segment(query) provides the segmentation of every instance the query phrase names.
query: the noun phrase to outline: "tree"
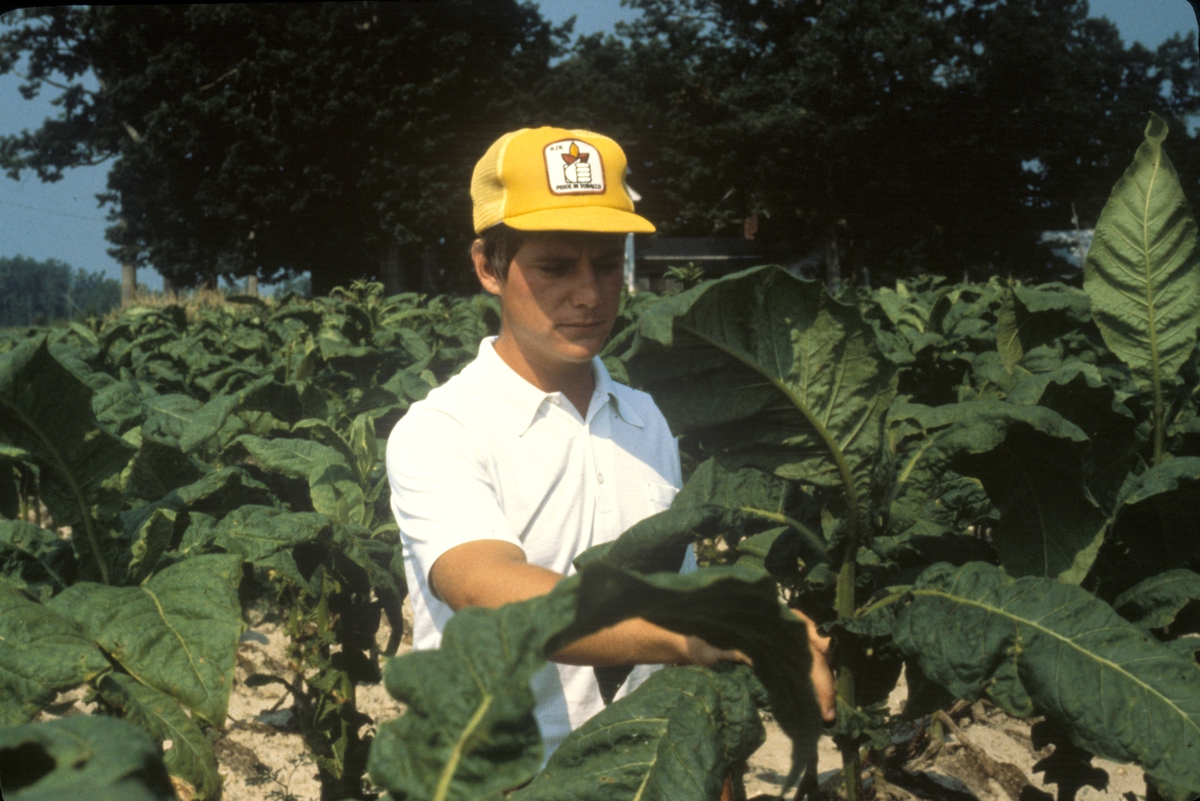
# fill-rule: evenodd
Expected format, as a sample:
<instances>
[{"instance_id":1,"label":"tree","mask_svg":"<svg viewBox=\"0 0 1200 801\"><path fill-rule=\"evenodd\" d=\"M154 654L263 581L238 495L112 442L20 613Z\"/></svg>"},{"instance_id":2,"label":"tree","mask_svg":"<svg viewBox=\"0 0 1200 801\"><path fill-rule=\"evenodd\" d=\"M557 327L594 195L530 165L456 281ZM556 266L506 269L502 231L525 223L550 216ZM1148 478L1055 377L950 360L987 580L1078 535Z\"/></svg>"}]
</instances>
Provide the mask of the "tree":
<instances>
[{"instance_id":1,"label":"tree","mask_svg":"<svg viewBox=\"0 0 1200 801\"><path fill-rule=\"evenodd\" d=\"M120 288L116 281L99 272L89 273L81 269L73 270L70 265L55 259L39 261L18 255L14 257L0 258L0 327L12 327L44 325L63 320L103 314L120 302Z\"/></svg>"},{"instance_id":2,"label":"tree","mask_svg":"<svg viewBox=\"0 0 1200 801\"><path fill-rule=\"evenodd\" d=\"M555 96L588 98L569 110L577 123L628 129L632 135L631 162L644 209L664 232L696 235L739 232L746 216L757 215L762 238L790 252L821 250L829 284L837 284L848 267L893 273L916 271L1037 274L1050 255L1037 249L1038 231L1067 227L1073 202L1085 220L1095 220L1111 186L1136 144L1148 111L1158 111L1182 132L1181 119L1200 108L1194 42L1176 37L1152 53L1139 45L1125 49L1110 22L1090 19L1082 0L789 0L767 3L750 0L635 0L645 15L615 37L585 39L557 70Z\"/></svg>"},{"instance_id":3,"label":"tree","mask_svg":"<svg viewBox=\"0 0 1200 801\"><path fill-rule=\"evenodd\" d=\"M438 251L452 249L461 257L470 228L469 183L471 167L490 141L528 114L527 89L558 51L561 37L531 7L508 0L454 0L436 3L261 4L50 8L25 12L25 26L0 38L9 55L0 70L11 68L17 53L29 54L29 97L51 73L61 72L65 120L48 122L38 131L0 141L0 161L12 175L29 166L44 178L84 158L115 157L105 200L115 211L108 239L140 265L151 264L176 285L255 275L268 282L288 272L311 271L317 294L358 277L383 278L391 288L436 288ZM100 92L87 92L76 79L90 68L100 81Z\"/></svg>"}]
</instances>

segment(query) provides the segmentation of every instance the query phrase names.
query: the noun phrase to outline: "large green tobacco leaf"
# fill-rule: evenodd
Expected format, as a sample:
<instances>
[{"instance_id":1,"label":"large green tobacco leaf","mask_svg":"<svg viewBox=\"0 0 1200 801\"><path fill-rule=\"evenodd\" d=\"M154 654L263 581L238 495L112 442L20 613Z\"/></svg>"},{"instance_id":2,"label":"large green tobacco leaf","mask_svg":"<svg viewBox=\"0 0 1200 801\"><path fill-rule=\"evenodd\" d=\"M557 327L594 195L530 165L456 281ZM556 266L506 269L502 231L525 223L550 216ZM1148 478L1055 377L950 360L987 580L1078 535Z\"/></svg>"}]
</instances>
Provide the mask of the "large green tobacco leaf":
<instances>
[{"instance_id":1,"label":"large green tobacco leaf","mask_svg":"<svg viewBox=\"0 0 1200 801\"><path fill-rule=\"evenodd\" d=\"M63 589L74 580L76 571L74 553L69 542L64 540L56 533L23 521L0 521L0 576L18 588L24 589L41 598L46 598Z\"/></svg>"},{"instance_id":2,"label":"large green tobacco leaf","mask_svg":"<svg viewBox=\"0 0 1200 801\"><path fill-rule=\"evenodd\" d=\"M0 581L0 719L0 725L16 725L29 721L37 711L54 700L57 691L70 689L111 669L110 665L92 641L84 636L75 625L52 610L30 599L4 581Z\"/></svg>"},{"instance_id":3,"label":"large green tobacco leaf","mask_svg":"<svg viewBox=\"0 0 1200 801\"><path fill-rule=\"evenodd\" d=\"M211 741L182 709L177 701L157 690L138 683L125 674L113 673L101 679L96 688L106 704L120 710L124 719L151 733L164 747L163 760L169 772L184 779L195 788L197 801L215 797L219 794L222 783Z\"/></svg>"},{"instance_id":4,"label":"large green tobacco leaf","mask_svg":"<svg viewBox=\"0 0 1200 801\"><path fill-rule=\"evenodd\" d=\"M1171 383L1196 346L1196 319L1200 311L1200 253L1196 247L1196 222L1179 183L1178 177L1162 146L1168 132L1166 122L1152 113L1143 140L1130 167L1116 184L1100 216L1085 266L1084 289L1091 297L1093 315L1108 347L1130 368L1141 391L1154 394L1156 425L1161 436L1162 420L1161 386ZM1155 449L1156 461L1161 451L1161 438Z\"/></svg>"},{"instance_id":5,"label":"large green tobacco leaf","mask_svg":"<svg viewBox=\"0 0 1200 801\"><path fill-rule=\"evenodd\" d=\"M137 453L123 473L123 488L126 495L153 502L173 491L201 479L203 471L200 466L176 447L143 437Z\"/></svg>"},{"instance_id":6,"label":"large green tobacco leaf","mask_svg":"<svg viewBox=\"0 0 1200 801\"><path fill-rule=\"evenodd\" d=\"M1179 612L1189 603L1200 599L1200 574L1186 569L1173 569L1147 579L1125 591L1113 601L1113 606L1123 617L1148 629L1159 629L1171 626Z\"/></svg>"},{"instance_id":7,"label":"large green tobacco leaf","mask_svg":"<svg viewBox=\"0 0 1200 801\"><path fill-rule=\"evenodd\" d=\"M1001 518L991 536L1006 570L1010 575L1058 577L1077 583L1082 580L1095 555L1094 547L1107 519L1085 489L1082 460L1088 437L1077 427L1050 409L1034 406L1018 406L997 401L978 401L958 406L958 421L918 444L909 454L899 473L898 483L911 485L909 491L919 493L925 488L940 488L946 470L979 479ZM935 414L950 420L956 408L939 407Z\"/></svg>"},{"instance_id":8,"label":"large green tobacco leaf","mask_svg":"<svg viewBox=\"0 0 1200 801\"><path fill-rule=\"evenodd\" d=\"M574 559L577 569L601 561L641 572L677 571L683 562L687 546L706 533L717 533L716 523L722 516L721 511L713 507L692 507L673 504L671 508L639 521L616 540L589 548Z\"/></svg>"},{"instance_id":9,"label":"large green tobacco leaf","mask_svg":"<svg viewBox=\"0 0 1200 801\"><path fill-rule=\"evenodd\" d=\"M245 560L290 580L300 586L305 586L307 582L300 572L291 550L300 544L317 540L333 540L333 525L325 515L309 512L292 512L272 507L246 505L232 512L215 525L193 524L185 532L178 550L184 553L202 553L215 548L241 555Z\"/></svg>"},{"instance_id":10,"label":"large green tobacco leaf","mask_svg":"<svg viewBox=\"0 0 1200 801\"><path fill-rule=\"evenodd\" d=\"M291 434L322 443L336 450L341 454L347 465L357 465L357 457L354 449L345 438L326 422L316 419L303 419L291 427ZM363 476L370 475L358 470L359 478L365 480Z\"/></svg>"},{"instance_id":11,"label":"large green tobacco leaf","mask_svg":"<svg viewBox=\"0 0 1200 801\"><path fill-rule=\"evenodd\" d=\"M303 413L303 402L300 390L293 384L284 385L275 381L270 374L234 393L221 395L211 400L198 410L179 434L178 445L186 453L190 453L203 445L219 433L232 414L239 411L257 411L268 412L278 419L289 422L299 421Z\"/></svg>"},{"instance_id":12,"label":"large green tobacco leaf","mask_svg":"<svg viewBox=\"0 0 1200 801\"><path fill-rule=\"evenodd\" d=\"M409 707L403 716L381 725L370 751L369 770L372 782L387 789L396 801L412 801L483 798L521 785L534 775L542 761L543 750L533 710L535 701L528 683L545 662L544 651L547 640L571 622L578 580L562 581L550 595L496 609L466 608L455 614L445 628L439 650L417 651L388 662L383 675L388 692Z\"/></svg>"},{"instance_id":13,"label":"large green tobacco leaf","mask_svg":"<svg viewBox=\"0 0 1200 801\"><path fill-rule=\"evenodd\" d=\"M108 717L74 716L53 721L0 729L0 776L4 777L4 798L8 801L62 801L85 798L89 801L176 801L177 797L156 746L146 733L134 725Z\"/></svg>"},{"instance_id":14,"label":"large green tobacco leaf","mask_svg":"<svg viewBox=\"0 0 1200 801\"><path fill-rule=\"evenodd\" d=\"M123 530L131 537L159 510L199 512L207 515L222 516L247 504L264 505L272 503L274 499L267 487L252 478L240 467L229 467L206 475L194 482L173 491L164 497L147 506L121 513Z\"/></svg>"},{"instance_id":15,"label":"large green tobacco leaf","mask_svg":"<svg viewBox=\"0 0 1200 801\"><path fill-rule=\"evenodd\" d=\"M236 510L225 517L212 531L212 543L228 551L242 555L246 561L258 563L283 550L290 549L303 542L332 535L332 524L327 517L318 513L291 512L273 507L247 505Z\"/></svg>"},{"instance_id":16,"label":"large green tobacco leaf","mask_svg":"<svg viewBox=\"0 0 1200 801\"><path fill-rule=\"evenodd\" d=\"M824 555L825 544L813 531L814 523L819 526L819 520L810 519L819 510L814 501L793 483L754 468L727 470L715 459L709 459L696 469L669 509L640 521L615 540L589 549L574 560L578 567L598 560L641 573L679 570L686 546L698 537L721 533L729 543L782 525L806 541L809 553Z\"/></svg>"},{"instance_id":17,"label":"large green tobacco leaf","mask_svg":"<svg viewBox=\"0 0 1200 801\"><path fill-rule=\"evenodd\" d=\"M1015 285L1002 291L997 312L997 346L1004 368L1011 373L1025 354L1079 327L1091 319L1088 295L1081 291L1058 283L1041 287L1029 287Z\"/></svg>"},{"instance_id":18,"label":"large green tobacco leaf","mask_svg":"<svg viewBox=\"0 0 1200 801\"><path fill-rule=\"evenodd\" d=\"M1030 577L1014 580L995 567L974 563L956 569L944 564L928 568L913 586L895 620L895 642L923 673L961 698L976 699L986 696L1009 712L1021 716L1043 714L1064 729L1076 745L1098 755L1115 760L1138 762L1170 798L1187 801L1200 791L1200 666L1150 639L1142 629L1122 619L1107 604L1078 587L1050 579Z\"/></svg>"},{"instance_id":19,"label":"large green tobacco leaf","mask_svg":"<svg viewBox=\"0 0 1200 801\"><path fill-rule=\"evenodd\" d=\"M362 525L365 516L364 495L354 470L339 449L309 440L285 438L268 440L257 436L247 435L238 438L225 453L225 459L244 459L249 456L265 471L304 480L308 483L314 510L337 520Z\"/></svg>"},{"instance_id":20,"label":"large green tobacco leaf","mask_svg":"<svg viewBox=\"0 0 1200 801\"><path fill-rule=\"evenodd\" d=\"M643 576L600 562L582 570L576 621L548 642L548 652L553 653L577 638L632 617L640 617L670 630L699 637L719 648L740 650L752 659L755 673L766 688L773 714L793 742L794 754L805 755L813 749L820 734L821 715L810 679L811 657L805 625L779 605L777 584L760 571L746 567L712 568L688 574L666 573Z\"/></svg>"},{"instance_id":21,"label":"large green tobacco leaf","mask_svg":"<svg viewBox=\"0 0 1200 801\"><path fill-rule=\"evenodd\" d=\"M1094 574L1098 580L1097 593L1110 600L1140 581L1181 565L1200 549L1196 534L1196 522L1200 517L1200 457L1190 456L1170 459L1129 480L1123 489L1113 515L1114 521L1096 563Z\"/></svg>"},{"instance_id":22,"label":"large green tobacco leaf","mask_svg":"<svg viewBox=\"0 0 1200 801\"><path fill-rule=\"evenodd\" d=\"M0 438L26 451L39 467L41 496L58 525L81 525L94 553L99 557L97 524L92 510L106 480L119 473L134 453L133 448L98 425L92 411L93 390L53 358L44 339L30 341L0 356ZM101 559L100 568L104 581L108 580L108 567Z\"/></svg>"},{"instance_id":23,"label":"large green tobacco leaf","mask_svg":"<svg viewBox=\"0 0 1200 801\"><path fill-rule=\"evenodd\" d=\"M971 404L950 404L933 407L898 400L889 411L886 427L889 485L884 530L889 536L875 536L870 547L888 550L915 537L938 537L958 534L992 515L994 509L978 481L960 475L949 469L927 469L923 461L927 452L937 441L936 432L970 417ZM947 558L932 561L957 561Z\"/></svg>"},{"instance_id":24,"label":"large green tobacco leaf","mask_svg":"<svg viewBox=\"0 0 1200 801\"><path fill-rule=\"evenodd\" d=\"M155 510L135 532L127 555L128 561L125 567L123 585L139 584L148 577L157 565L159 560L168 549L174 536L177 515L173 510L160 508Z\"/></svg>"},{"instance_id":25,"label":"large green tobacco leaf","mask_svg":"<svg viewBox=\"0 0 1200 801\"><path fill-rule=\"evenodd\" d=\"M1129 396L1116 390L1093 365L1077 361L1068 363L1055 371L1024 378L1008 393L1007 401L1021 405L1037 405L1054 410L1081 429L1092 443L1084 455L1084 470L1086 482L1099 502L1107 509L1111 509L1118 492L1138 459L1137 452L1144 443L1138 432L1138 420L1127 404Z\"/></svg>"},{"instance_id":26,"label":"large green tobacco leaf","mask_svg":"<svg viewBox=\"0 0 1200 801\"><path fill-rule=\"evenodd\" d=\"M871 471L880 449L882 419L896 391L895 367L877 346L875 331L856 308L831 299L820 283L798 280L778 268L754 268L701 286L650 307L638 322L639 346L628 362L632 381L653 394L675 433L684 434L709 454L736 454L742 461L806 483L845 487L851 507L866 503Z\"/></svg>"},{"instance_id":27,"label":"large green tobacco leaf","mask_svg":"<svg viewBox=\"0 0 1200 801\"><path fill-rule=\"evenodd\" d=\"M1011 287L1003 292L1000 305L997 311L997 349L1000 355L1003 366L1010 373L1024 355L1025 349L1020 339L1020 331L1015 304L1015 299Z\"/></svg>"},{"instance_id":28,"label":"large green tobacco leaf","mask_svg":"<svg viewBox=\"0 0 1200 801\"><path fill-rule=\"evenodd\" d=\"M764 570L773 545L784 534L796 534L799 530L817 542L806 551L824 554L824 546L810 530L787 514L801 514L793 508L797 496L812 501L792 483L754 468L729 471L722 468L717 460L711 458L697 468L670 508L637 523L615 540L592 547L574 559L577 569L600 563L641 573L678 572L688 546L701 537L720 535L729 543L736 543L739 549L757 554L740 560L738 565ZM596 668L606 702L629 674L630 666ZM783 549L790 558L789 569L794 570L798 547ZM785 520L790 526L774 525Z\"/></svg>"},{"instance_id":29,"label":"large green tobacco leaf","mask_svg":"<svg viewBox=\"0 0 1200 801\"><path fill-rule=\"evenodd\" d=\"M82 582L67 589L49 603L50 608L75 622L138 681L172 695L212 725L223 727L233 680L237 642L242 629L237 591L241 576L241 557L233 555L198 556L168 567L139 587L117 588Z\"/></svg>"},{"instance_id":30,"label":"large green tobacco leaf","mask_svg":"<svg viewBox=\"0 0 1200 801\"><path fill-rule=\"evenodd\" d=\"M144 398L145 418L142 424L142 433L144 438L179 448L180 439L192 423L203 405L200 401L190 395L180 394L162 394Z\"/></svg>"},{"instance_id":31,"label":"large green tobacco leaf","mask_svg":"<svg viewBox=\"0 0 1200 801\"><path fill-rule=\"evenodd\" d=\"M797 484L753 468L728 470L713 458L700 465L674 500L671 510L693 508L721 512L717 525L732 546L739 537L750 536L772 527L784 526L795 536L804 539L810 554L822 559L825 554L825 543L816 532L820 525L820 506L811 496L803 492ZM632 564L614 561L621 566L641 572L649 572ZM624 534L614 544L614 554L619 553L625 538Z\"/></svg>"},{"instance_id":32,"label":"large green tobacco leaf","mask_svg":"<svg viewBox=\"0 0 1200 801\"><path fill-rule=\"evenodd\" d=\"M545 769L529 785L508 797L513 801L611 801L640 798L685 801L718 797L727 771L747 758L765 737L753 695L747 691L747 676L736 678L697 666L659 670L632 694L612 704L570 735L552 756Z\"/></svg>"},{"instance_id":33,"label":"large green tobacco leaf","mask_svg":"<svg viewBox=\"0 0 1200 801\"><path fill-rule=\"evenodd\" d=\"M1169 381L1188 358L1197 341L1195 319L1200 310L1200 257L1196 250L1196 223L1180 185L1176 171L1162 147L1168 132L1166 123L1153 113L1133 162L1115 186L1101 214L1085 268L1084 289L1091 296L1092 312L1110 350L1129 366L1142 389L1149 392L1155 383Z\"/></svg>"},{"instance_id":34,"label":"large green tobacco leaf","mask_svg":"<svg viewBox=\"0 0 1200 801\"><path fill-rule=\"evenodd\" d=\"M143 395L144 388L132 382L122 382L102 372L87 372L80 375L95 391L92 403L92 408L98 422L113 434L121 435L138 424L146 414Z\"/></svg>"},{"instance_id":35,"label":"large green tobacco leaf","mask_svg":"<svg viewBox=\"0 0 1200 801\"><path fill-rule=\"evenodd\" d=\"M446 626L440 650L413 653L389 662L384 674L388 692L409 706L405 716L382 725L371 751L371 779L398 799L475 799L515 787L533 777L542 755L528 682L547 657L579 638L632 616L641 616L673 630L700 635L718 647L741 649L755 660L755 671L769 692L773 710L799 750L814 743L820 731L820 715L808 676L811 666L805 627L779 607L774 583L757 572L739 569L711 570L686 575L664 574L643 578L602 563L585 567L579 576L562 581L549 595L493 610L472 607L458 612ZM691 737L723 738L719 730L694 731ZM737 736L753 737L753 729L739 726ZM727 753L746 746L726 742Z\"/></svg>"}]
</instances>

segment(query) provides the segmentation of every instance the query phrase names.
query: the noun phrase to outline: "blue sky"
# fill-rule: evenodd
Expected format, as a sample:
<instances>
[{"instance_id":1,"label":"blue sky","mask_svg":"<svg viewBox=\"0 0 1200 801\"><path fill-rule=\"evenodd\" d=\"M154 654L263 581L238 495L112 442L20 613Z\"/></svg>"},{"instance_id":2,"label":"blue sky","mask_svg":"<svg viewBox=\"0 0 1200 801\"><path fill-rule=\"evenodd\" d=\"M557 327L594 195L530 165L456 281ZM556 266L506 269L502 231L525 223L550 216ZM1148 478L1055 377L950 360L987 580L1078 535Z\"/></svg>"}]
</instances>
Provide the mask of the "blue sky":
<instances>
[{"instance_id":1,"label":"blue sky","mask_svg":"<svg viewBox=\"0 0 1200 801\"><path fill-rule=\"evenodd\" d=\"M107 255L103 232L107 225L104 211L99 208L94 196L105 189L106 166L69 170L61 182L44 184L28 171L16 182L0 174L0 257L21 255L40 260L54 258L89 271L100 271L119 279L119 264ZM1092 16L1106 16L1116 23L1126 42L1139 41L1152 48L1177 31L1197 30L1195 17L1187 0L1090 0ZM630 20L638 13L621 5L619 0L540 0L542 14L558 23L575 14L577 35L609 30L617 20ZM26 102L16 90L20 82L14 75L0 76L0 136L38 127L44 118L58 113L45 97ZM161 278L150 269L139 271L139 282L156 289L161 287Z\"/></svg>"}]
</instances>

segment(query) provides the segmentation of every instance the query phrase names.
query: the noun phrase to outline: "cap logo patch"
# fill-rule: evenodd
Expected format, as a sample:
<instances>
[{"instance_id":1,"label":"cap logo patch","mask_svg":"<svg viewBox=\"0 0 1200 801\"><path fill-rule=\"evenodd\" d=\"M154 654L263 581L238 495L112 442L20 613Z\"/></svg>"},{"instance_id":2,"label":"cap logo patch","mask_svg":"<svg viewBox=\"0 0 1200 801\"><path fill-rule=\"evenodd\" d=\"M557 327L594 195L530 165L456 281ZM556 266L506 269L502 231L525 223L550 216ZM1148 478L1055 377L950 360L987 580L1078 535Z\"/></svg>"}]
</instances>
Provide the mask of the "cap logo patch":
<instances>
[{"instance_id":1,"label":"cap logo patch","mask_svg":"<svg viewBox=\"0 0 1200 801\"><path fill-rule=\"evenodd\" d=\"M548 182L551 193L555 195L597 194L605 192L605 179L603 163L599 152L595 147L580 140L572 139L557 141L546 146L544 152Z\"/></svg>"}]
</instances>

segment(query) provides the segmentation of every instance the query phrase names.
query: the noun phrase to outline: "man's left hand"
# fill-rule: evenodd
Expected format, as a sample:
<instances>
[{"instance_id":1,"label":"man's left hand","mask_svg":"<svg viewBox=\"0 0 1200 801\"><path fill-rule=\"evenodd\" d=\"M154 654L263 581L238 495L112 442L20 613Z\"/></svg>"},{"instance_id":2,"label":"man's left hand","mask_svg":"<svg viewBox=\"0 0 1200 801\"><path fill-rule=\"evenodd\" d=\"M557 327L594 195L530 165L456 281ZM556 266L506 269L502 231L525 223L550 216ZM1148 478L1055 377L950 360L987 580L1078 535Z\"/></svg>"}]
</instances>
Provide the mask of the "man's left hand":
<instances>
[{"instance_id":1,"label":"man's left hand","mask_svg":"<svg viewBox=\"0 0 1200 801\"><path fill-rule=\"evenodd\" d=\"M792 613L806 625L810 650L812 657L811 679L818 703L821 707L823 720L831 722L836 718L836 687L833 675L830 654L831 639L821 635L815 622L798 610L790 609Z\"/></svg>"}]
</instances>

